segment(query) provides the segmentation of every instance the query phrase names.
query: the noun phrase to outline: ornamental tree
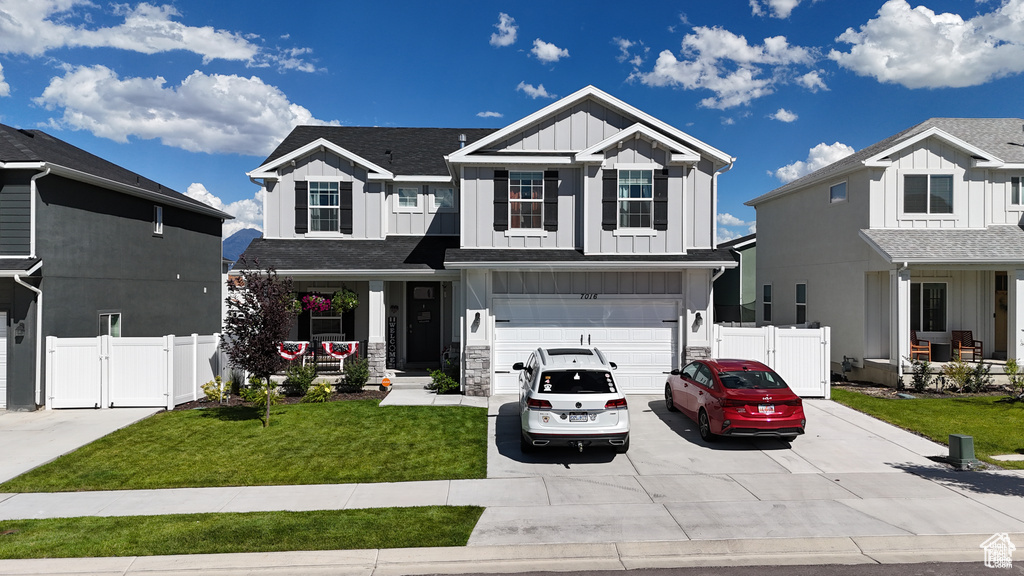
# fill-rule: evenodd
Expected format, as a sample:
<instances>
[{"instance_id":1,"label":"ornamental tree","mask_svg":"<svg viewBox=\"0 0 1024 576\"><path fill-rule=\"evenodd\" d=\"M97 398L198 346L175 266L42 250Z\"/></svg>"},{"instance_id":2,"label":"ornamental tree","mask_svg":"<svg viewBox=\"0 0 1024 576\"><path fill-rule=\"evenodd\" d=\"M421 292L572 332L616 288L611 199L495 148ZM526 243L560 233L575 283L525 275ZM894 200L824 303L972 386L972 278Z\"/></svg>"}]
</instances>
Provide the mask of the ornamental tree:
<instances>
[{"instance_id":1,"label":"ornamental tree","mask_svg":"<svg viewBox=\"0 0 1024 576\"><path fill-rule=\"evenodd\" d=\"M222 337L222 345L233 366L243 369L259 379L267 396L266 411L263 426L269 426L272 385L271 375L284 369L287 361L279 355L279 344L288 337L295 317L293 309L292 278L279 278L274 268L261 269L257 259L252 266L243 258L240 262L243 268L239 275L228 278L227 316Z\"/></svg>"}]
</instances>

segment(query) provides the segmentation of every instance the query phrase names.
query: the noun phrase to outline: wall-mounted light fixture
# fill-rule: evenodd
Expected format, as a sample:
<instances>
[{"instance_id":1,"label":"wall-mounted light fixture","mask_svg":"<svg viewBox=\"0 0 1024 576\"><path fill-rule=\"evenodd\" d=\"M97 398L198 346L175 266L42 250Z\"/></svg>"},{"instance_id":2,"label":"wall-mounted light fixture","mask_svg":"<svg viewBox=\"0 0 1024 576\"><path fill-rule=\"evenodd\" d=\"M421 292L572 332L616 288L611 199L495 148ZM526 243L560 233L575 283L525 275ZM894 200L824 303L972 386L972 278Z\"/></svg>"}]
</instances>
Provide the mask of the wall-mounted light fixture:
<instances>
[{"instance_id":1,"label":"wall-mounted light fixture","mask_svg":"<svg viewBox=\"0 0 1024 576\"><path fill-rule=\"evenodd\" d=\"M476 312L471 326L473 331L475 331L479 328L481 320L481 316L480 312Z\"/></svg>"},{"instance_id":2,"label":"wall-mounted light fixture","mask_svg":"<svg viewBox=\"0 0 1024 576\"><path fill-rule=\"evenodd\" d=\"M696 332L702 327L703 321L701 313L697 312L694 320L691 326L691 331Z\"/></svg>"},{"instance_id":3,"label":"wall-mounted light fixture","mask_svg":"<svg viewBox=\"0 0 1024 576\"><path fill-rule=\"evenodd\" d=\"M26 328L25 323L22 321L17 323L15 327L15 338L24 338L26 334Z\"/></svg>"}]
</instances>

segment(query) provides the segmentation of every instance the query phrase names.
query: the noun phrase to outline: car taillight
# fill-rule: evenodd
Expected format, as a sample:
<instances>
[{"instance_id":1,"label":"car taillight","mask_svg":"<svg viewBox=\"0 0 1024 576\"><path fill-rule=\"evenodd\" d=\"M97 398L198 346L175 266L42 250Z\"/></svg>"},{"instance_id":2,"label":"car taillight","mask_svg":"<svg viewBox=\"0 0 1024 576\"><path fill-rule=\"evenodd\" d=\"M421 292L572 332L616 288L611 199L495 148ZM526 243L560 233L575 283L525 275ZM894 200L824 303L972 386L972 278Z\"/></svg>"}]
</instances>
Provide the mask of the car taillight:
<instances>
[{"instance_id":1,"label":"car taillight","mask_svg":"<svg viewBox=\"0 0 1024 576\"><path fill-rule=\"evenodd\" d=\"M747 403L744 401L726 398L721 400L721 406L724 408L729 407L736 408L745 407Z\"/></svg>"},{"instance_id":2,"label":"car taillight","mask_svg":"<svg viewBox=\"0 0 1024 576\"><path fill-rule=\"evenodd\" d=\"M775 405L796 406L802 406L802 400L798 398L796 399L776 402Z\"/></svg>"},{"instance_id":3,"label":"car taillight","mask_svg":"<svg viewBox=\"0 0 1024 576\"><path fill-rule=\"evenodd\" d=\"M552 407L549 401L541 399L528 398L527 405L529 409L551 409Z\"/></svg>"},{"instance_id":4,"label":"car taillight","mask_svg":"<svg viewBox=\"0 0 1024 576\"><path fill-rule=\"evenodd\" d=\"M608 400L605 405L605 409L627 409L627 403L625 398L621 398L617 399Z\"/></svg>"}]
</instances>

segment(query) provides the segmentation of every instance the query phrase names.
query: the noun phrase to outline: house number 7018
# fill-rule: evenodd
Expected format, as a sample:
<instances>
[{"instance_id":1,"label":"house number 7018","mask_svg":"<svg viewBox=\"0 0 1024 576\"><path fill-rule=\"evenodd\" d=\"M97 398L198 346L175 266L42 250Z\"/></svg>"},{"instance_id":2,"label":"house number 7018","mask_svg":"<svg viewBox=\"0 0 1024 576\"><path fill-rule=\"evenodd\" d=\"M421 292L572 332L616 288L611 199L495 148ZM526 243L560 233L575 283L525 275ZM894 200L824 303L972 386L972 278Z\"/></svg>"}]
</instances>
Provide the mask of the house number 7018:
<instances>
[{"instance_id":1,"label":"house number 7018","mask_svg":"<svg viewBox=\"0 0 1024 576\"><path fill-rule=\"evenodd\" d=\"M580 295L580 299L597 299L598 295L597 293L581 293Z\"/></svg>"}]
</instances>

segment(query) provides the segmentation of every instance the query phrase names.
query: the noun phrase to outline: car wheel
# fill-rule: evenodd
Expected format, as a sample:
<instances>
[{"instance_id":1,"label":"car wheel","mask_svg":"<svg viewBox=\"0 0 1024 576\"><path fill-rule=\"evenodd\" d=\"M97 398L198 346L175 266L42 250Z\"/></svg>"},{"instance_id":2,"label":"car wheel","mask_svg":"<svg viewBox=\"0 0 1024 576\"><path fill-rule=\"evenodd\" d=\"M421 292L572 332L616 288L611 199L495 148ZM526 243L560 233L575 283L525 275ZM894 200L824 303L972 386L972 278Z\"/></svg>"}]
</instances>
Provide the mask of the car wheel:
<instances>
[{"instance_id":1,"label":"car wheel","mask_svg":"<svg viewBox=\"0 0 1024 576\"><path fill-rule=\"evenodd\" d=\"M625 441L621 446L616 446L616 453L621 454L627 453L630 443L628 435Z\"/></svg>"},{"instance_id":2,"label":"car wheel","mask_svg":"<svg viewBox=\"0 0 1024 576\"><path fill-rule=\"evenodd\" d=\"M535 446L529 441L526 439L525 435L521 434L520 441L520 447L522 453L531 453L535 451Z\"/></svg>"},{"instance_id":3,"label":"car wheel","mask_svg":"<svg viewBox=\"0 0 1024 576\"><path fill-rule=\"evenodd\" d=\"M698 426L701 439L707 442L713 442L717 440L718 436L712 433L710 427L710 420L705 410L701 409L698 415Z\"/></svg>"},{"instance_id":4,"label":"car wheel","mask_svg":"<svg viewBox=\"0 0 1024 576\"><path fill-rule=\"evenodd\" d=\"M667 410L673 412L678 411L673 402L672 392L670 384L666 384L665 391L665 396L666 406Z\"/></svg>"}]
</instances>

